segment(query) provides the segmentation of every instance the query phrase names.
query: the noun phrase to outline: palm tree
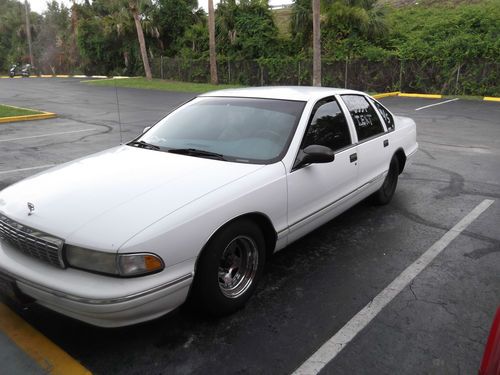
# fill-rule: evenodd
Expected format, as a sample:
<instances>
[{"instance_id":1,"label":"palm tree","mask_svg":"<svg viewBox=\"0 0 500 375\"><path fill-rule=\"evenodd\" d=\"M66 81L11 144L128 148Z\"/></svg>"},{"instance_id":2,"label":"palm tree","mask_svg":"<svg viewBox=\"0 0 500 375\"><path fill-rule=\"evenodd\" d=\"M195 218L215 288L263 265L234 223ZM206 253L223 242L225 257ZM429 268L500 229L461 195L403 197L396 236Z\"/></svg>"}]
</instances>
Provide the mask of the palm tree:
<instances>
[{"instance_id":1,"label":"palm tree","mask_svg":"<svg viewBox=\"0 0 500 375\"><path fill-rule=\"evenodd\" d=\"M321 43L320 20L320 0L312 0L313 26L313 86L321 86Z\"/></svg>"},{"instance_id":2,"label":"palm tree","mask_svg":"<svg viewBox=\"0 0 500 375\"><path fill-rule=\"evenodd\" d=\"M151 4L151 0L113 0L106 3L107 13L102 22L105 33L116 33L119 38L133 38L134 28L138 39L145 75L148 80L152 79L152 75L147 52L147 48L143 28L143 21L140 12L147 6ZM157 36L158 32L155 28L147 28L153 36ZM128 55L124 52L125 65L127 65Z\"/></svg>"},{"instance_id":3,"label":"palm tree","mask_svg":"<svg viewBox=\"0 0 500 375\"><path fill-rule=\"evenodd\" d=\"M146 44L139 14L139 8L141 0L128 0L128 6L134 20L137 32L138 40L140 48L145 73L148 80L152 80L152 75L150 66L147 54Z\"/></svg>"},{"instance_id":4,"label":"palm tree","mask_svg":"<svg viewBox=\"0 0 500 375\"><path fill-rule=\"evenodd\" d=\"M216 59L215 33L215 20L214 11L213 0L208 0L208 6L209 10L208 15L209 42L210 67L210 76L212 84L218 84L217 68Z\"/></svg>"}]
</instances>

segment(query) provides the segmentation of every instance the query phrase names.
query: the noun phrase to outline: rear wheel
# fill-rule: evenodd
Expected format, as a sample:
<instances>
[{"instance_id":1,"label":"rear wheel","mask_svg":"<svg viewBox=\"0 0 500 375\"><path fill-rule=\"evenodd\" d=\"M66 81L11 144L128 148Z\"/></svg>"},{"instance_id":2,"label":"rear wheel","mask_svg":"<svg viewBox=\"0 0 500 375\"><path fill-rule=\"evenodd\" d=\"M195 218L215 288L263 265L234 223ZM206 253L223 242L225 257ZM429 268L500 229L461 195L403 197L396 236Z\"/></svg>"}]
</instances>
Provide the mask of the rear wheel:
<instances>
[{"instance_id":1,"label":"rear wheel","mask_svg":"<svg viewBox=\"0 0 500 375\"><path fill-rule=\"evenodd\" d=\"M393 196L397 186L399 171L399 163L398 159L395 155L391 160L388 173L385 179L383 184L379 190L373 194L373 200L375 204L382 205L388 204L391 200Z\"/></svg>"},{"instance_id":2,"label":"rear wheel","mask_svg":"<svg viewBox=\"0 0 500 375\"><path fill-rule=\"evenodd\" d=\"M242 219L227 225L214 235L200 256L198 263L193 286L193 297L196 304L210 314L219 316L229 314L243 307L253 293L262 274L265 262L265 241L261 230L255 223L247 219Z\"/></svg>"}]
</instances>

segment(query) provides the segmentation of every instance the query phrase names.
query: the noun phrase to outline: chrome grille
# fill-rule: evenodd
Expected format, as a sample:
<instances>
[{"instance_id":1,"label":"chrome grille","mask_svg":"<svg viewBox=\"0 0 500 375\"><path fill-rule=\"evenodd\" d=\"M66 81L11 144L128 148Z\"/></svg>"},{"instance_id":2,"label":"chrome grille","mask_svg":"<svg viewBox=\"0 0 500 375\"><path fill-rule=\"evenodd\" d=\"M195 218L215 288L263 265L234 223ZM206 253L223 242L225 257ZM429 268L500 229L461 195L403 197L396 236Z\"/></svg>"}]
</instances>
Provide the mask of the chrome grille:
<instances>
[{"instance_id":1,"label":"chrome grille","mask_svg":"<svg viewBox=\"0 0 500 375\"><path fill-rule=\"evenodd\" d=\"M0 214L0 237L9 242L17 249L25 254L60 268L65 268L64 262L62 256L62 250L64 241L37 230L18 223Z\"/></svg>"}]
</instances>

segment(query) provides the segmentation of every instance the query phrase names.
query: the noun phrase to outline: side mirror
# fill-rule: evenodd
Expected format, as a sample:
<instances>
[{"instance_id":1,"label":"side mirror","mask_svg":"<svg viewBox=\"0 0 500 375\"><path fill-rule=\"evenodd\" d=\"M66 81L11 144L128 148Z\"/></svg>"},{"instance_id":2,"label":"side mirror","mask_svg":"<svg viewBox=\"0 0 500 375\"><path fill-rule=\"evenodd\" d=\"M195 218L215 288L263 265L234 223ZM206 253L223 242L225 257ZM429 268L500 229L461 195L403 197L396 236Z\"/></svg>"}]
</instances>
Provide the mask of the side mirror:
<instances>
[{"instance_id":1,"label":"side mirror","mask_svg":"<svg viewBox=\"0 0 500 375\"><path fill-rule=\"evenodd\" d=\"M308 164L323 163L328 163L334 161L335 157L334 151L328 147L320 145L310 145L305 148L300 152L295 164L294 169L301 167Z\"/></svg>"},{"instance_id":2,"label":"side mirror","mask_svg":"<svg viewBox=\"0 0 500 375\"><path fill-rule=\"evenodd\" d=\"M142 133L144 134L145 133L152 127L150 126L144 128Z\"/></svg>"}]
</instances>

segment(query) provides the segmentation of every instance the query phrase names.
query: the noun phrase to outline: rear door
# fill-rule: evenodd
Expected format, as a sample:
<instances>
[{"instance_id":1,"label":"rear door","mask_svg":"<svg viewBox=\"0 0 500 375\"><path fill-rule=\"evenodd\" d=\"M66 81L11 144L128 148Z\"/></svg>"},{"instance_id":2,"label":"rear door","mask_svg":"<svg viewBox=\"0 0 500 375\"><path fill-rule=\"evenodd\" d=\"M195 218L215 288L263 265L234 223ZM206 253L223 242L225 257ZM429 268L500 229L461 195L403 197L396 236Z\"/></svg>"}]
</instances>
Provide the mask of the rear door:
<instances>
[{"instance_id":1,"label":"rear door","mask_svg":"<svg viewBox=\"0 0 500 375\"><path fill-rule=\"evenodd\" d=\"M352 118L357 135L358 141L357 146L358 172L358 185L363 186L370 183L382 182L385 175L389 167L391 156L388 133L380 117L368 100L364 95L356 94L350 94L346 95L340 95L347 108Z\"/></svg>"}]
</instances>

